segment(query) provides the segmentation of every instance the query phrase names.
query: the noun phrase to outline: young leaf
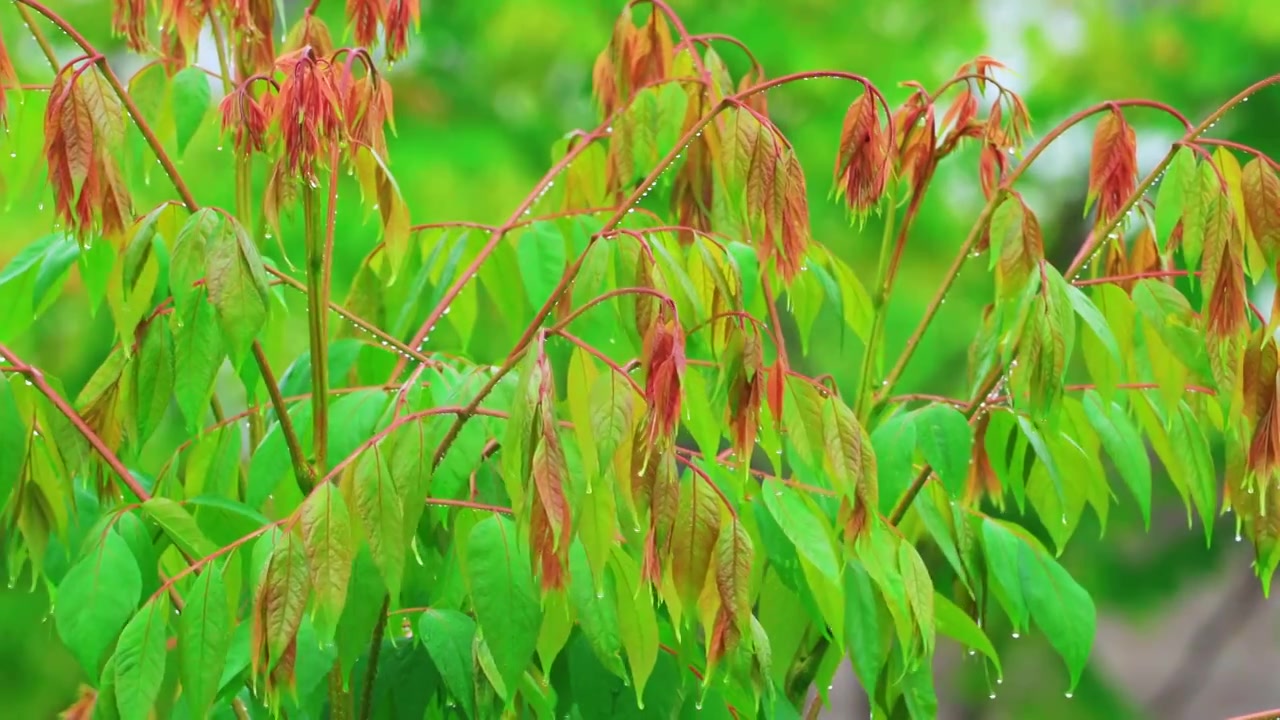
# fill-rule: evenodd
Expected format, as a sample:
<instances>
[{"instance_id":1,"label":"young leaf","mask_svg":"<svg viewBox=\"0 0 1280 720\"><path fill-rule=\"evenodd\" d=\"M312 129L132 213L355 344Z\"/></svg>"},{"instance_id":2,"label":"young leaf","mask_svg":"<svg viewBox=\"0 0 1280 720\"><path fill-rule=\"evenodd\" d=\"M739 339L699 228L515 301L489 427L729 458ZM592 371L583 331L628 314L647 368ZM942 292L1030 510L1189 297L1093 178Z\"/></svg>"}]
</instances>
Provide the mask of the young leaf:
<instances>
[{"instance_id":1,"label":"young leaf","mask_svg":"<svg viewBox=\"0 0 1280 720\"><path fill-rule=\"evenodd\" d=\"M168 595L163 593L146 603L124 628L121 633L113 660L116 701L121 720L146 720L150 717L160 692L165 673L166 659L166 627L170 615Z\"/></svg>"}]
</instances>

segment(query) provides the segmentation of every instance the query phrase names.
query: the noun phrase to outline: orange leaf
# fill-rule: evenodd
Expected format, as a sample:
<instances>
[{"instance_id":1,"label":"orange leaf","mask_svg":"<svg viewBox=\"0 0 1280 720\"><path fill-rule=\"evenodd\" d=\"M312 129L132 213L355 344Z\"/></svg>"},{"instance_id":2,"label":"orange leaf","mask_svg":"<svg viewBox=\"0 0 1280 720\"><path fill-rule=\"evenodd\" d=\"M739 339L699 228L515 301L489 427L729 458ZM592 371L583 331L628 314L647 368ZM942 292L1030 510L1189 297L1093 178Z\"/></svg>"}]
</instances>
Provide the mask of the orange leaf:
<instances>
[{"instance_id":1,"label":"orange leaf","mask_svg":"<svg viewBox=\"0 0 1280 720\"><path fill-rule=\"evenodd\" d=\"M146 29L148 6L147 0L113 0L111 26L114 34L126 38L126 44L129 49L140 54L148 52L150 48Z\"/></svg>"},{"instance_id":2,"label":"orange leaf","mask_svg":"<svg viewBox=\"0 0 1280 720\"><path fill-rule=\"evenodd\" d=\"M1205 211L1205 235L1201 278L1204 289L1206 326L1209 337L1215 339L1227 338L1245 330L1248 325L1243 260L1243 243L1230 199L1219 192L1211 197Z\"/></svg>"},{"instance_id":3,"label":"orange leaf","mask_svg":"<svg viewBox=\"0 0 1280 720\"><path fill-rule=\"evenodd\" d=\"M1098 123L1095 133L1092 150L1087 207L1091 207L1096 199L1098 210L1098 222L1104 225L1114 221L1135 190L1137 179L1137 150L1135 133L1125 120L1119 109L1113 107Z\"/></svg>"},{"instance_id":4,"label":"orange leaf","mask_svg":"<svg viewBox=\"0 0 1280 720\"><path fill-rule=\"evenodd\" d=\"M1280 250L1280 181L1270 163L1261 158L1255 158L1243 167L1241 178L1246 215L1250 227L1260 246L1270 261L1274 262Z\"/></svg>"}]
</instances>

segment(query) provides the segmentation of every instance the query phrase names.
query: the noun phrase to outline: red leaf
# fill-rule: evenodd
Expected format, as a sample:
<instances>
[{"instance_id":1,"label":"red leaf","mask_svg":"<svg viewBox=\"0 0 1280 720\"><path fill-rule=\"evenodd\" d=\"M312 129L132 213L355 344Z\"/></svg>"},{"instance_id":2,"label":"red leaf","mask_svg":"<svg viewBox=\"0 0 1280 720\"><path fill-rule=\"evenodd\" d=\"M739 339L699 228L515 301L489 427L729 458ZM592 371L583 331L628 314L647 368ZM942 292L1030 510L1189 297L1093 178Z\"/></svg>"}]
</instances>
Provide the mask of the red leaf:
<instances>
[{"instance_id":1,"label":"red leaf","mask_svg":"<svg viewBox=\"0 0 1280 720\"><path fill-rule=\"evenodd\" d=\"M836 199L845 198L851 210L859 216L874 208L884 193L888 172L888 138L881 126L874 97L870 92L864 92L850 107L846 114L841 134L835 169Z\"/></svg>"},{"instance_id":2,"label":"red leaf","mask_svg":"<svg viewBox=\"0 0 1280 720\"><path fill-rule=\"evenodd\" d=\"M673 436L678 425L682 398L682 380L686 364L685 345L683 330L675 318L660 317L652 326L645 340L643 355L643 368L646 376L645 397L653 412L649 443L655 442L658 437L669 438Z\"/></svg>"},{"instance_id":3,"label":"red leaf","mask_svg":"<svg viewBox=\"0 0 1280 720\"><path fill-rule=\"evenodd\" d=\"M2 37L0 37L0 128L7 128L6 107L6 95L5 90L18 88L19 84L15 68L7 51Z\"/></svg>"},{"instance_id":4,"label":"red leaf","mask_svg":"<svg viewBox=\"0 0 1280 720\"><path fill-rule=\"evenodd\" d=\"M735 451L739 457L749 457L755 443L760 411L766 382L759 337L754 331L743 334L744 342L739 372L734 376L729 389L729 401L726 407L725 421L729 428Z\"/></svg>"},{"instance_id":5,"label":"red leaf","mask_svg":"<svg viewBox=\"0 0 1280 720\"><path fill-rule=\"evenodd\" d=\"M418 0L391 0L385 27L385 50L387 58L391 63L403 58L407 51L407 42L408 32L411 24L416 26L420 19L420 9Z\"/></svg>"},{"instance_id":6,"label":"red leaf","mask_svg":"<svg viewBox=\"0 0 1280 720\"><path fill-rule=\"evenodd\" d=\"M1088 207L1097 201L1099 223L1106 224L1114 221L1135 190L1137 179L1137 157L1136 136L1118 108L1112 108L1097 125L1093 143L1089 181Z\"/></svg>"},{"instance_id":7,"label":"red leaf","mask_svg":"<svg viewBox=\"0 0 1280 720\"><path fill-rule=\"evenodd\" d=\"M222 129L232 133L234 148L243 155L264 151L268 118L266 110L252 95L246 86L241 85L223 98L219 105Z\"/></svg>"},{"instance_id":8,"label":"red leaf","mask_svg":"<svg viewBox=\"0 0 1280 720\"><path fill-rule=\"evenodd\" d=\"M385 21L387 10L386 4L380 0L347 0L346 7L346 15L353 38L357 45L368 47L376 43L379 25Z\"/></svg>"}]
</instances>

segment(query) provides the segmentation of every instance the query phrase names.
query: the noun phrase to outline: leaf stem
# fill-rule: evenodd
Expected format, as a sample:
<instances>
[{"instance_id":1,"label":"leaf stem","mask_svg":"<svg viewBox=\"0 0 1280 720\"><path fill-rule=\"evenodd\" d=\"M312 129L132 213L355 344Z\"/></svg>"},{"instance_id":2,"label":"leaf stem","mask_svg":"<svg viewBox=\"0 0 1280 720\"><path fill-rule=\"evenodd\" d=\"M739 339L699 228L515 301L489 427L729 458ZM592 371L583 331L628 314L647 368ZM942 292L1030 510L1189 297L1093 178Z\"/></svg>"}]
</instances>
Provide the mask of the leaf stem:
<instances>
[{"instance_id":1,"label":"leaf stem","mask_svg":"<svg viewBox=\"0 0 1280 720\"><path fill-rule=\"evenodd\" d=\"M1121 224L1129 210L1135 206L1170 164L1179 146L1191 141L1210 127L1234 106L1262 88L1280 82L1280 73L1249 86L1222 105L1171 147L1164 158L1135 189L1126 204L1120 208L1109 225L1086 242L1063 275L1069 278L1075 276L1100 245L1098 238L1105 237ZM1005 192L1045 147L1069 127L1090 115L1112 107L1115 103L1100 103L1077 113L1059 125L1037 144L1026 158L1002 184L986 207L953 265L956 274L994 209L1002 188ZM926 464L894 507L888 521L895 526L902 520L910 506L933 472L931 466ZM994 389L1003 373L1003 367L994 366L963 413L967 419L972 419L983 404L984 400ZM923 320L913 338L917 341L927 323ZM954 278L952 273L944 284L942 297ZM936 296L929 309L936 311L940 296ZM899 369L910 354L904 350L904 358L899 363ZM883 390L887 393L893 388L890 382ZM909 342L908 349L914 346Z\"/></svg>"},{"instance_id":2,"label":"leaf stem","mask_svg":"<svg viewBox=\"0 0 1280 720\"><path fill-rule=\"evenodd\" d=\"M897 263L891 259L896 217L896 202L897 182L893 180L886 195L886 211L883 230L875 292L872 299L873 322L865 346L858 391L854 406L855 415L861 423L866 423L869 401L874 394L875 374L878 365L877 354L881 351L880 341L884 331L887 306L893 279L892 268L896 268Z\"/></svg>"},{"instance_id":3,"label":"leaf stem","mask_svg":"<svg viewBox=\"0 0 1280 720\"><path fill-rule=\"evenodd\" d=\"M372 632L368 654L368 662L359 715L360 720L369 720L372 716L373 695L377 669L383 638L386 631L390 598L388 594L384 596L375 626Z\"/></svg>"},{"instance_id":4,"label":"leaf stem","mask_svg":"<svg viewBox=\"0 0 1280 720\"><path fill-rule=\"evenodd\" d=\"M292 423L282 421L280 426L294 466L294 471L299 487L305 495L315 486L315 471L308 462ZM273 373L260 341L254 339L252 346L252 351L262 374L273 407L278 418L288 418L288 407ZM313 398L313 406L317 403Z\"/></svg>"},{"instance_id":5,"label":"leaf stem","mask_svg":"<svg viewBox=\"0 0 1280 720\"><path fill-rule=\"evenodd\" d=\"M1012 187L1049 145L1069 129L1097 113L1111 110L1116 107L1133 106L1153 108L1169 113L1167 106L1144 100L1120 100L1100 102L1077 112L1061 122L1040 139L994 191L975 222L920 320L894 366L886 377L875 402L879 403L892 392L968 258L980 239L996 209L1010 191ZM1134 205L1172 158L1172 150L1166 158L1138 189L1127 206L1118 215L1112 226L1118 225L1125 215L1125 211ZM1080 259L1085 256L1086 245L1064 277L1073 275L1084 262ZM1279 80L1280 76L1274 77L1250 87L1249 92ZM1184 141L1202 132L1209 121L1190 131ZM1214 120L1227 108L1215 112ZM1236 97L1240 99L1248 95L1243 93ZM1174 112L1174 116L1182 121L1181 116Z\"/></svg>"},{"instance_id":6,"label":"leaf stem","mask_svg":"<svg viewBox=\"0 0 1280 720\"><path fill-rule=\"evenodd\" d=\"M304 219L304 241L306 260L308 319L312 387L313 453L317 476L327 472L328 405L327 401L328 374L327 351L327 309L323 303L324 241L319 224L318 192L305 182L302 187L302 200Z\"/></svg>"},{"instance_id":7,"label":"leaf stem","mask_svg":"<svg viewBox=\"0 0 1280 720\"><path fill-rule=\"evenodd\" d=\"M137 497L140 502L145 502L152 497L126 467L120 459L71 406L68 402L49 385L39 369L25 362L6 346L0 343L0 357L12 365L14 370L25 377L75 428L114 473L118 476L125 487Z\"/></svg>"}]
</instances>

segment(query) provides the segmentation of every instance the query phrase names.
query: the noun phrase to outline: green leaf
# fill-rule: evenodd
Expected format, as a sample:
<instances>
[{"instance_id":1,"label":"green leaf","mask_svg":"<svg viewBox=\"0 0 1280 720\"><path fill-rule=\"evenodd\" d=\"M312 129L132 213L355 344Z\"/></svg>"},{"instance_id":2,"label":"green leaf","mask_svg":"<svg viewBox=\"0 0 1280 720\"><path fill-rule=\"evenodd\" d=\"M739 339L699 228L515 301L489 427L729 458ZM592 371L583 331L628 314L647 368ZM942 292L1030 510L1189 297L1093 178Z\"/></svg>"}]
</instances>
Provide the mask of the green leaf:
<instances>
[{"instance_id":1,"label":"green leaf","mask_svg":"<svg viewBox=\"0 0 1280 720\"><path fill-rule=\"evenodd\" d=\"M232 219L222 219L219 228L208 237L205 264L205 282L209 301L214 307L221 330L234 366L238 367L252 343L267 321L270 299L264 266L259 252L242 227ZM198 220L193 216L191 222Z\"/></svg>"},{"instance_id":2,"label":"green leaf","mask_svg":"<svg viewBox=\"0 0 1280 720\"><path fill-rule=\"evenodd\" d=\"M497 671L506 687L514 689L533 658L541 625L541 611L537 592L534 585L529 553L525 543L519 540L515 524L505 517L491 516L477 523L470 532L467 545L466 575L477 619L493 658Z\"/></svg>"},{"instance_id":3,"label":"green leaf","mask_svg":"<svg viewBox=\"0 0 1280 720\"><path fill-rule=\"evenodd\" d=\"M622 647L615 588L612 573L602 578L594 578L582 543L574 543L570 550L570 580L569 597L579 626L601 663L621 678L626 676L621 659Z\"/></svg>"},{"instance_id":4,"label":"green leaf","mask_svg":"<svg viewBox=\"0 0 1280 720\"><path fill-rule=\"evenodd\" d=\"M934 610L933 600L934 592L933 584L923 561L911 543L902 541L898 547L898 563L907 599L917 624L924 650L923 657L928 658L932 656L935 641Z\"/></svg>"},{"instance_id":5,"label":"green leaf","mask_svg":"<svg viewBox=\"0 0 1280 720\"><path fill-rule=\"evenodd\" d=\"M1178 147L1166 171L1157 191L1155 210L1155 225L1157 246L1162 254L1165 250L1169 240L1179 220L1182 216L1189 193L1193 192L1198 180L1195 151L1188 147Z\"/></svg>"},{"instance_id":6,"label":"green leaf","mask_svg":"<svg viewBox=\"0 0 1280 720\"><path fill-rule=\"evenodd\" d=\"M762 485L762 495L766 507L785 535L794 545L799 555L806 559L821 573L834 583L840 583L840 569L833 537L829 524L798 490L788 487L774 479L766 479Z\"/></svg>"},{"instance_id":7,"label":"green leaf","mask_svg":"<svg viewBox=\"0 0 1280 720\"><path fill-rule=\"evenodd\" d=\"M536 222L520 238L517 248L517 257L521 280L525 287L527 297L535 310L545 304L564 273L567 264L566 257L565 238L553 222Z\"/></svg>"},{"instance_id":8,"label":"green leaf","mask_svg":"<svg viewBox=\"0 0 1280 720\"><path fill-rule=\"evenodd\" d=\"M364 528L372 556L382 574L393 602L398 604L406 557L403 503L398 495L380 447L376 446L361 456L356 469L353 492L356 511Z\"/></svg>"},{"instance_id":9,"label":"green leaf","mask_svg":"<svg viewBox=\"0 0 1280 720\"><path fill-rule=\"evenodd\" d=\"M184 310L176 308L170 319L174 338L174 366L181 369L181 382L175 382L175 396L189 432L196 433L201 429L213 394L215 380L225 355L214 309L204 299L204 291L202 287L191 304Z\"/></svg>"},{"instance_id":10,"label":"green leaf","mask_svg":"<svg viewBox=\"0 0 1280 720\"><path fill-rule=\"evenodd\" d=\"M212 93L210 85L210 79L203 69L193 65L187 67L175 74L172 80L172 101L177 140L178 154L182 155L200 126L212 103Z\"/></svg>"},{"instance_id":11,"label":"green leaf","mask_svg":"<svg viewBox=\"0 0 1280 720\"><path fill-rule=\"evenodd\" d=\"M659 628L648 586L642 583L638 565L621 547L615 545L611 565L616 583L617 614L621 639L626 655L636 696L642 710L646 686L655 669L659 651Z\"/></svg>"},{"instance_id":12,"label":"green leaf","mask_svg":"<svg viewBox=\"0 0 1280 720\"><path fill-rule=\"evenodd\" d=\"M114 657L114 683L117 705L121 720L148 720L160 692L166 665L166 625L170 614L168 594L162 593L146 603L124 628L120 636Z\"/></svg>"},{"instance_id":13,"label":"green leaf","mask_svg":"<svg viewBox=\"0 0 1280 720\"><path fill-rule=\"evenodd\" d=\"M846 644L855 673L870 697L876 696L881 670L886 662L892 641L891 629L885 621L885 612L882 608L882 602L870 576L863 564L855 560L850 560L845 571L846 617Z\"/></svg>"},{"instance_id":14,"label":"green leaf","mask_svg":"<svg viewBox=\"0 0 1280 720\"><path fill-rule=\"evenodd\" d=\"M138 359L133 364L135 391L137 401L136 416L140 444L150 437L162 420L173 396L175 383L174 346L171 330L164 321L154 320L147 323L141 342Z\"/></svg>"},{"instance_id":15,"label":"green leaf","mask_svg":"<svg viewBox=\"0 0 1280 720\"><path fill-rule=\"evenodd\" d=\"M326 481L316 488L303 504L299 521L306 550L313 594L313 621L316 631L322 642L331 640L335 632L345 604L354 561L354 543L353 532L345 501L335 483Z\"/></svg>"},{"instance_id":16,"label":"green leaf","mask_svg":"<svg viewBox=\"0 0 1280 720\"><path fill-rule=\"evenodd\" d=\"M264 536L262 543L269 543L254 608L255 623L261 623L260 636L265 638L268 657L268 671L274 668L296 637L301 624L310 589L306 555L303 544L292 531L272 537Z\"/></svg>"},{"instance_id":17,"label":"green leaf","mask_svg":"<svg viewBox=\"0 0 1280 720\"><path fill-rule=\"evenodd\" d=\"M996 597L1009 616L1015 632L1025 630L1029 623L1029 613L1023 591L1020 573L1020 561L1021 543L1018 538L1000 525L985 519L982 523L982 534L986 560L992 583L992 589Z\"/></svg>"},{"instance_id":18,"label":"green leaf","mask_svg":"<svg viewBox=\"0 0 1280 720\"><path fill-rule=\"evenodd\" d=\"M983 535L987 550L988 566L998 583L997 594L1013 619L1015 611L1024 619L1029 614L1067 665L1070 675L1069 689L1074 689L1089 658L1096 628L1096 609L1089 594L1043 549L1033 547L996 521L988 518L983 521ZM1015 627L1024 627L1026 623L1015 620ZM1016 603L1005 602L1016 596Z\"/></svg>"},{"instance_id":19,"label":"green leaf","mask_svg":"<svg viewBox=\"0 0 1280 720\"><path fill-rule=\"evenodd\" d=\"M218 551L218 546L208 539L200 529L195 520L186 509L173 500L161 497L154 497L143 503L143 509L162 529L172 542L187 556L196 559L206 557Z\"/></svg>"},{"instance_id":20,"label":"green leaf","mask_svg":"<svg viewBox=\"0 0 1280 720\"><path fill-rule=\"evenodd\" d=\"M221 568L214 564L206 565L186 595L187 604L178 620L178 644L183 692L187 700L188 710L193 717L203 716L210 706L220 687L220 682L234 632L234 624Z\"/></svg>"},{"instance_id":21,"label":"green leaf","mask_svg":"<svg viewBox=\"0 0 1280 720\"><path fill-rule=\"evenodd\" d=\"M57 590L54 616L59 637L81 663L89 677L97 677L105 653L137 607L142 589L142 579L137 562L125 540L116 532L107 532L102 543L67 572Z\"/></svg>"},{"instance_id":22,"label":"green leaf","mask_svg":"<svg viewBox=\"0 0 1280 720\"><path fill-rule=\"evenodd\" d=\"M973 437L971 427L962 413L950 405L935 402L913 413L919 447L925 458L937 473L942 483L952 498L959 498L964 491L972 450Z\"/></svg>"},{"instance_id":23,"label":"green leaf","mask_svg":"<svg viewBox=\"0 0 1280 720\"><path fill-rule=\"evenodd\" d=\"M1003 673L998 655L990 640L973 619L948 598L940 593L934 593L934 609L937 631L956 640L966 647L982 652L995 665L998 677L1002 677Z\"/></svg>"},{"instance_id":24,"label":"green leaf","mask_svg":"<svg viewBox=\"0 0 1280 720\"><path fill-rule=\"evenodd\" d=\"M1146 529L1150 529L1152 485L1151 468L1145 445L1139 432L1122 408L1117 404L1103 400L1095 391L1085 392L1083 406L1089 424L1095 429L1102 444L1126 484L1139 504Z\"/></svg>"},{"instance_id":25,"label":"green leaf","mask_svg":"<svg viewBox=\"0 0 1280 720\"><path fill-rule=\"evenodd\" d=\"M474 667L472 649L476 633L476 622L459 611L429 609L423 613L419 621L419 637L454 700L461 705L467 717L475 717Z\"/></svg>"}]
</instances>

